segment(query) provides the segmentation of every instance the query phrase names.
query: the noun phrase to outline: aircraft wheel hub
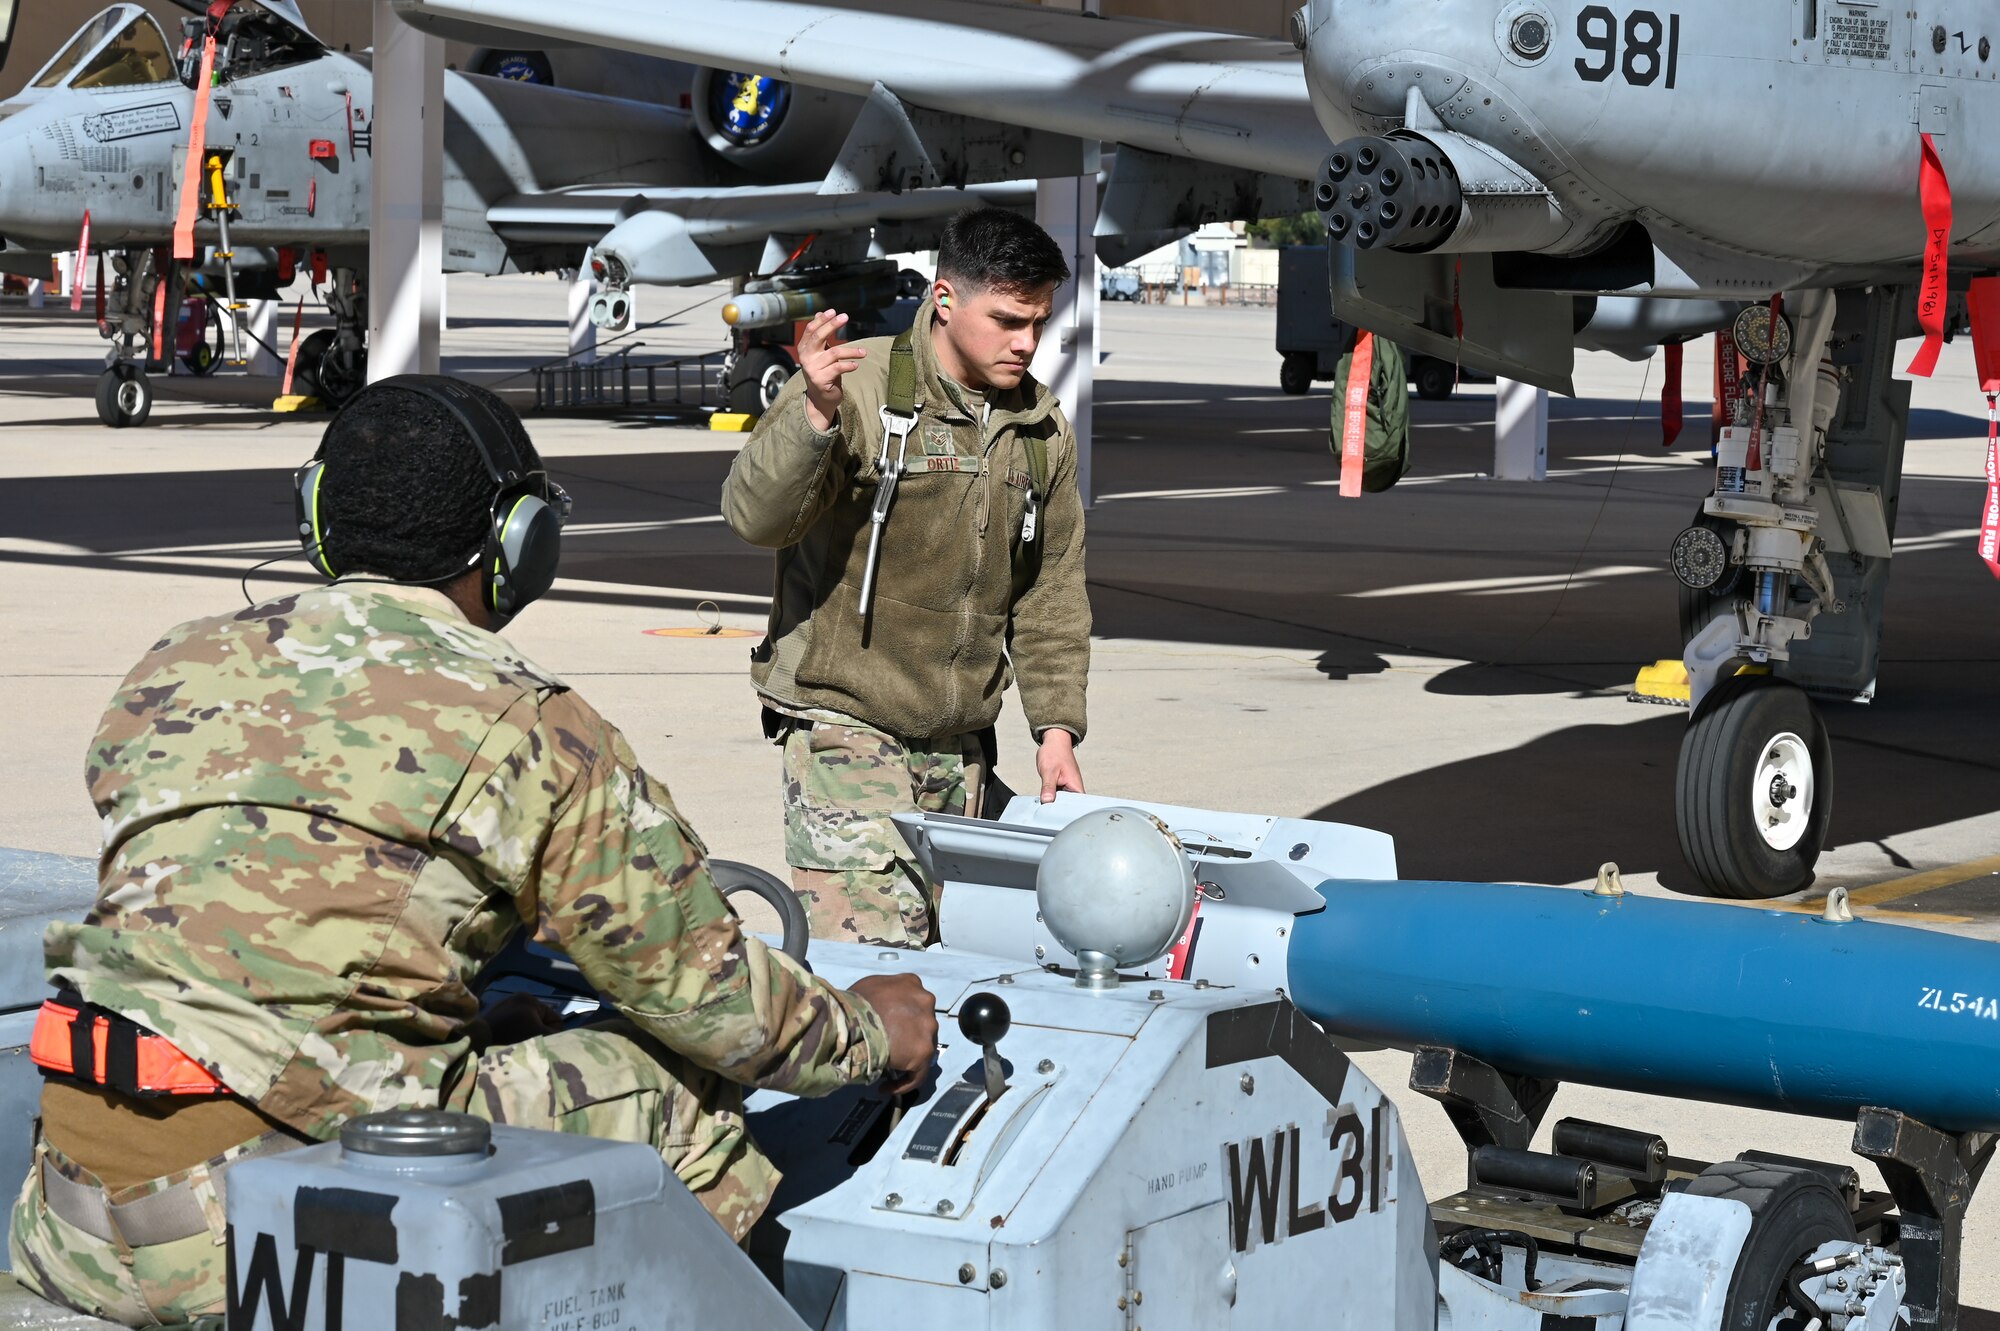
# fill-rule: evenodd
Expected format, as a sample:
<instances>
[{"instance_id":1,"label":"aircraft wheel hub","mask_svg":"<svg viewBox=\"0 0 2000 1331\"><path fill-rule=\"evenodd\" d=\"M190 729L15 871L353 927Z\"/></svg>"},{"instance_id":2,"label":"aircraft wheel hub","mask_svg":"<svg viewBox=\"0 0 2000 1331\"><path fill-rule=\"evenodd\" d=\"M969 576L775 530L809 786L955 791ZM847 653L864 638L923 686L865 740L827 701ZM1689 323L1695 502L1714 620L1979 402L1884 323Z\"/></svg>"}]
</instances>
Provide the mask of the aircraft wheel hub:
<instances>
[{"instance_id":1,"label":"aircraft wheel hub","mask_svg":"<svg viewBox=\"0 0 2000 1331\"><path fill-rule=\"evenodd\" d=\"M1812 806L1813 784L1813 760L1807 743L1795 733L1786 732L1773 737L1765 746L1751 787L1757 828L1764 841L1774 850L1785 851L1795 847L1804 834Z\"/></svg>"}]
</instances>

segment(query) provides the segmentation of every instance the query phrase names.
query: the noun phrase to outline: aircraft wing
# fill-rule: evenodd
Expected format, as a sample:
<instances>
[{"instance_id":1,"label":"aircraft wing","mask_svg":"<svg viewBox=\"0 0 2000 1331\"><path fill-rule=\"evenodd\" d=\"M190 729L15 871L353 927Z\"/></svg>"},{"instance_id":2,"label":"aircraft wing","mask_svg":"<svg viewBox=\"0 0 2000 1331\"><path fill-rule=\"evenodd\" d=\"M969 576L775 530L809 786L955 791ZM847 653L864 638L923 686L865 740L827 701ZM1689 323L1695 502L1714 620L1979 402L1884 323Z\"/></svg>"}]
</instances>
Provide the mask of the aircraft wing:
<instances>
[{"instance_id":1,"label":"aircraft wing","mask_svg":"<svg viewBox=\"0 0 2000 1331\"><path fill-rule=\"evenodd\" d=\"M491 35L494 28L603 45L865 95L878 83L909 105L1298 179L1312 178L1330 145L1311 107L1300 54L1285 42L1134 20L1097 18L1035 6L976 3L971 0L872 0L866 8L791 0L578 0L394 0L404 20L442 36Z\"/></svg>"},{"instance_id":2,"label":"aircraft wing","mask_svg":"<svg viewBox=\"0 0 2000 1331\"><path fill-rule=\"evenodd\" d=\"M1032 210L1035 188L1029 183L825 195L814 181L792 185L719 188L580 189L507 197L488 209L487 221L512 246L593 244L602 258L615 255L627 282L668 285L699 283L775 265L763 260L776 238L856 232L864 243L872 228L940 221L974 202Z\"/></svg>"}]
</instances>

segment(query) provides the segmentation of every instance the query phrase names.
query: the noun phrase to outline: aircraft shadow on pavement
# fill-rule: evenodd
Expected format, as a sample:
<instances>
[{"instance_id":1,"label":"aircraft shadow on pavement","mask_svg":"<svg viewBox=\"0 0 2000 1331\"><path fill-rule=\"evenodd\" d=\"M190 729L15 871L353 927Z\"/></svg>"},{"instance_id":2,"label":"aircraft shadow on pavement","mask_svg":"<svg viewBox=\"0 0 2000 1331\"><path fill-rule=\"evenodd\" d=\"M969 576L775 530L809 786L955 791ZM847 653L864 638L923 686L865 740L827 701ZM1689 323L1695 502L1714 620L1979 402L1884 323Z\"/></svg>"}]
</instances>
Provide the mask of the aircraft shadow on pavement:
<instances>
[{"instance_id":1,"label":"aircraft shadow on pavement","mask_svg":"<svg viewBox=\"0 0 2000 1331\"><path fill-rule=\"evenodd\" d=\"M1913 408L1910 414L1908 438L1912 440L1951 439L1975 437L1984 431L1987 421L1983 416L1934 408Z\"/></svg>"},{"instance_id":2,"label":"aircraft shadow on pavement","mask_svg":"<svg viewBox=\"0 0 2000 1331\"><path fill-rule=\"evenodd\" d=\"M233 581L266 551L225 547L268 546L272 555L294 544L291 465L280 468L16 478L6 481L9 503L0 515L0 535L58 548L0 550L0 563L56 564L144 573L207 576ZM564 590L565 600L693 608L701 594L658 594L654 588L672 587L759 597L769 594L769 554L738 541L713 515L732 451L563 458L551 470L577 500L576 528L566 543L563 572L570 579L630 583L631 592ZM258 575L252 592L266 596L307 577L303 564L285 564ZM217 553L240 554L242 563L219 568L211 562ZM659 525L692 518L690 526ZM144 552L144 562L132 562L131 552ZM623 529L593 532L593 525Z\"/></svg>"},{"instance_id":3,"label":"aircraft shadow on pavement","mask_svg":"<svg viewBox=\"0 0 2000 1331\"><path fill-rule=\"evenodd\" d=\"M1404 878L1563 884L1588 879L1608 860L1630 873L1657 872L1664 887L1698 896L1699 890L1680 854L1673 818L1677 750L1687 726L1685 712L1661 708L1658 715L1635 723L1575 726L1543 735L1515 748L1443 764L1378 785L1315 810L1309 817L1375 828L1396 836L1399 871ZM1891 851L1901 835L2000 809L2000 768L1969 763L1955 765L1954 780L1938 780L1937 758L1846 736L1840 710L1829 710L1836 774L1830 845L1878 842ZM2000 734L2000 721L1982 727Z\"/></svg>"}]
</instances>

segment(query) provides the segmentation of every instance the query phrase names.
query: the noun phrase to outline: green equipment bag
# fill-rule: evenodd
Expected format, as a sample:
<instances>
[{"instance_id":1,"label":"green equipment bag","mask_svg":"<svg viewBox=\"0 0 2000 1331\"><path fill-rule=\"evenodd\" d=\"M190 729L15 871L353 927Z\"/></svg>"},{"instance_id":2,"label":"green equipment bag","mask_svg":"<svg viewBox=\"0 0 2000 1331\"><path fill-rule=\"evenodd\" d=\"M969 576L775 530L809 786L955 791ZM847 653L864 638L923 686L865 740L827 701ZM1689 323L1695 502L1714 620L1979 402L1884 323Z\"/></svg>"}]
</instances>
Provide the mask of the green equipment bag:
<instances>
[{"instance_id":1,"label":"green equipment bag","mask_svg":"<svg viewBox=\"0 0 2000 1331\"><path fill-rule=\"evenodd\" d=\"M1394 485L1409 469L1409 407L1404 354L1397 344L1381 337L1372 337L1372 359L1365 412L1365 439L1361 489L1371 493L1385 491ZM1360 330L1351 331L1335 376L1329 442L1337 463L1342 455L1349 381Z\"/></svg>"}]
</instances>

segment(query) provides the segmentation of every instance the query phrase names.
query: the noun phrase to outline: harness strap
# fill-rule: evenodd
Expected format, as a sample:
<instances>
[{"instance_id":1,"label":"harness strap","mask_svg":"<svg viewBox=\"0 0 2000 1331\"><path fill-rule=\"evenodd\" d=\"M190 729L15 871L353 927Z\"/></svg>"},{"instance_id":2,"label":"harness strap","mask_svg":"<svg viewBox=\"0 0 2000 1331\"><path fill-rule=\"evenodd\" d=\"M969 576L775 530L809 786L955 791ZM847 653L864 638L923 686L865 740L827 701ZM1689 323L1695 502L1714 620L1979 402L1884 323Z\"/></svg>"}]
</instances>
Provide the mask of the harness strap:
<instances>
[{"instance_id":1,"label":"harness strap","mask_svg":"<svg viewBox=\"0 0 2000 1331\"><path fill-rule=\"evenodd\" d=\"M915 415L916 369L911 330L906 330L897 335L892 345L886 403L891 412L904 417Z\"/></svg>"},{"instance_id":2,"label":"harness strap","mask_svg":"<svg viewBox=\"0 0 2000 1331\"><path fill-rule=\"evenodd\" d=\"M1040 542L1036 541L1039 509L1048 489L1048 456L1046 440L1038 435L1030 435L1023 438L1028 454L1031 484L1026 514L1013 562L1014 581L1017 593L1031 581L1039 564ZM892 345L884 409L887 414L909 420L914 419L917 373L912 330L906 330L897 335Z\"/></svg>"}]
</instances>

